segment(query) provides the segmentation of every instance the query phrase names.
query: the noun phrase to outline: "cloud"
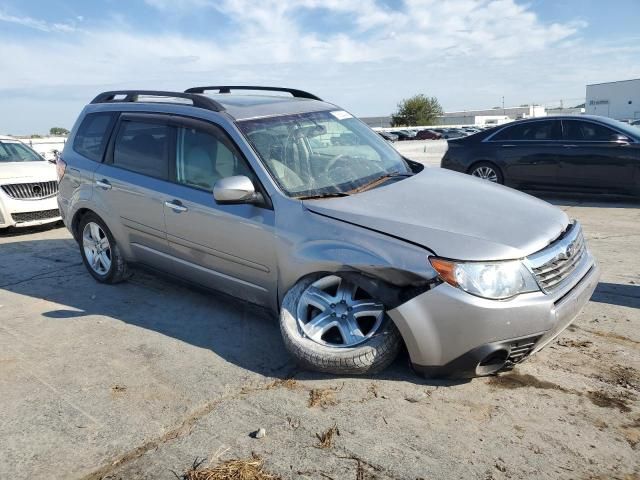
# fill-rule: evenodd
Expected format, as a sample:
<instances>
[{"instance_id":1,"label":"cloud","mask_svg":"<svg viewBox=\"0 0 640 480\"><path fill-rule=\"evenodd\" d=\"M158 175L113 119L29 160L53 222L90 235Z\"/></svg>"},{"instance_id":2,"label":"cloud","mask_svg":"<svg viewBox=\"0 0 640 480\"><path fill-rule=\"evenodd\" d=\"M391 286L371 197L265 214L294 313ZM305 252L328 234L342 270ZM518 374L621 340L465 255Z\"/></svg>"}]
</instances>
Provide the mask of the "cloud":
<instances>
[{"instance_id":1,"label":"cloud","mask_svg":"<svg viewBox=\"0 0 640 480\"><path fill-rule=\"evenodd\" d=\"M9 110L0 122L49 122L55 113L64 118L52 123L70 124L84 102L101 90L120 88L183 88L202 83L232 83L285 85L308 89L363 115L388 114L402 97L421 92L438 96L447 110L497 105L502 94L513 104L583 95L585 82L602 80L603 71L614 78L631 73L639 62L639 43L596 45L580 36L586 25L583 21L544 23L528 5L506 0L406 0L394 10L377 0L183 0L145 0L146 6L168 16L203 18L213 15L224 30L220 35L191 32L163 26L163 31L136 28L124 9L100 23L93 19L83 19L82 30L73 24L54 24L27 17L10 16L0 10L0 19L53 34L16 39L0 31L0 55L3 59L3 74L0 78L0 97ZM45 96L33 93L29 111L29 92L50 92L59 112L37 115ZM340 19L339 27L324 28L336 18Z\"/></svg>"},{"instance_id":2,"label":"cloud","mask_svg":"<svg viewBox=\"0 0 640 480\"><path fill-rule=\"evenodd\" d=\"M26 16L19 16L11 15L1 10L0 11L0 22L4 22L16 24L28 28L50 33L54 32L63 33L67 33L74 32L76 29L75 25L71 23L52 23Z\"/></svg>"}]
</instances>

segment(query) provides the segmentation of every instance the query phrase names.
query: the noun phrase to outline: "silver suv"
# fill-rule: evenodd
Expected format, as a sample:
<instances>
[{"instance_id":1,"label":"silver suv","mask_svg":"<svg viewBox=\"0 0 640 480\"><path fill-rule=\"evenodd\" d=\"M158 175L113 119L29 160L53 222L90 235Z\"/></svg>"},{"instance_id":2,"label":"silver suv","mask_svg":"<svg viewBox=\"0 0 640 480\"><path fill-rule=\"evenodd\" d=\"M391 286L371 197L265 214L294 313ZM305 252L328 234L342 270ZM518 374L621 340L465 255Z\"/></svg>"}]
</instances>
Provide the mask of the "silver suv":
<instances>
[{"instance_id":1,"label":"silver suv","mask_svg":"<svg viewBox=\"0 0 640 480\"><path fill-rule=\"evenodd\" d=\"M599 270L584 241L580 225L568 219L563 211L528 195L458 173L428 168L406 159L366 125L342 109L307 92L283 88L218 86L192 88L185 92L123 91L101 93L85 108L74 127L57 167L60 180L58 201L65 224L79 243L81 256L90 274L99 282L116 283L128 278L128 264L145 264L278 312L285 347L303 367L327 372L355 374L378 371L390 364L404 343L416 370L431 376L467 377L491 374L509 368L546 345L571 323L597 286Z\"/></svg>"}]
</instances>

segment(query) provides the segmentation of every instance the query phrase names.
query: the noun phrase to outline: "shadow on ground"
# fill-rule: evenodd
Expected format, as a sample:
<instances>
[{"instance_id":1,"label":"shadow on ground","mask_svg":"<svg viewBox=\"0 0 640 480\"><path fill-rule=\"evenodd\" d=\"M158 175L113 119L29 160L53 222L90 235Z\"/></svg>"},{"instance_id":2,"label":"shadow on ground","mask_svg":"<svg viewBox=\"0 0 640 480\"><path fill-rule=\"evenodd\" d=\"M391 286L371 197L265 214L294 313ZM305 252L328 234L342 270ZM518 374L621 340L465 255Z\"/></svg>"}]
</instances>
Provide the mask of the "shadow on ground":
<instances>
[{"instance_id":1,"label":"shadow on ground","mask_svg":"<svg viewBox=\"0 0 640 480\"><path fill-rule=\"evenodd\" d=\"M280 378L316 379L339 378L334 376L299 371L284 349L275 313L220 293L207 290L136 268L127 282L116 285L99 284L91 277L82 264L76 243L70 239L24 241L0 245L0 271L10 269L11 282L0 282L0 287L33 299L42 299L59 304L58 308L43 312L43 316L53 322L76 321L93 316L103 316L165 335L197 347L209 350L225 360L243 368L266 376ZM445 386L464 383L423 379L411 370L407 353L403 352L391 367L371 378L405 381L422 385L434 385ZM59 257L44 268L38 258L28 262L26 256L33 258L34 254L40 258ZM22 266L13 265L23 256L26 260Z\"/></svg>"},{"instance_id":2,"label":"shadow on ground","mask_svg":"<svg viewBox=\"0 0 640 480\"><path fill-rule=\"evenodd\" d=\"M591 300L595 302L634 308L640 308L640 285L630 284L620 284L600 282L597 287L591 299Z\"/></svg>"}]
</instances>

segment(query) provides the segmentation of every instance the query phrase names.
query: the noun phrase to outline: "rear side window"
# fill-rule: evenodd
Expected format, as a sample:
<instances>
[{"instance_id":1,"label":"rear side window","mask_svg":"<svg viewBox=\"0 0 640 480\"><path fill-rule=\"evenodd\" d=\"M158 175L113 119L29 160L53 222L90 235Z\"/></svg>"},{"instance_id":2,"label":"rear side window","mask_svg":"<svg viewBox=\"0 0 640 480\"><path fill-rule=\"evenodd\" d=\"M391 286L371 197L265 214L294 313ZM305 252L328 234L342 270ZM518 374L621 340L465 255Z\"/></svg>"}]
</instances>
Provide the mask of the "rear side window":
<instances>
[{"instance_id":1,"label":"rear side window","mask_svg":"<svg viewBox=\"0 0 640 480\"><path fill-rule=\"evenodd\" d=\"M115 115L112 111L102 113L93 113L86 115L79 128L76 134L73 146L74 151L93 161L101 162L107 145L109 136L114 123Z\"/></svg>"},{"instance_id":2,"label":"rear side window","mask_svg":"<svg viewBox=\"0 0 640 480\"><path fill-rule=\"evenodd\" d=\"M115 141L113 153L113 165L145 175L162 179L169 179L169 142L172 128L164 124L140 121L130 121L124 120L120 125Z\"/></svg>"},{"instance_id":3,"label":"rear side window","mask_svg":"<svg viewBox=\"0 0 640 480\"><path fill-rule=\"evenodd\" d=\"M559 140L561 137L561 123L557 120L549 120L547 121L528 122L506 128L495 135L491 140L496 141L506 140L513 141L538 141Z\"/></svg>"},{"instance_id":4,"label":"rear side window","mask_svg":"<svg viewBox=\"0 0 640 480\"><path fill-rule=\"evenodd\" d=\"M606 127L594 123L574 120L564 120L565 137L567 140L578 141L610 141L616 132Z\"/></svg>"}]
</instances>

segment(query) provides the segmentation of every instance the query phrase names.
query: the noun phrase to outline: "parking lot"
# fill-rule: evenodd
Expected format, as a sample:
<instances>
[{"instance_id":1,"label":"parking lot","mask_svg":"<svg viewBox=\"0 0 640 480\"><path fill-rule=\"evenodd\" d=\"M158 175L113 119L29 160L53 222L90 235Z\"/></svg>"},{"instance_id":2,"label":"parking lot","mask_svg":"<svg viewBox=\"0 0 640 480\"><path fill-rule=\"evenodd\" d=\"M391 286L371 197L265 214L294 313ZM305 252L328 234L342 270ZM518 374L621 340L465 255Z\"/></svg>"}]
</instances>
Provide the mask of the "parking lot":
<instances>
[{"instance_id":1,"label":"parking lot","mask_svg":"<svg viewBox=\"0 0 640 480\"><path fill-rule=\"evenodd\" d=\"M406 353L381 375L366 377L338 377L298 371L286 355L276 320L270 313L219 294L197 290L137 269L128 283L112 286L95 283L82 264L78 248L66 229L58 227L0 232L0 407L0 478L171 479L204 458L205 463L260 455L268 471L283 478L335 479L502 478L632 479L640 476L640 203L615 199L547 198L582 223L589 245L602 266L602 279L592 299L574 323L559 339L508 374L462 382L433 381L416 376L410 369ZM446 141L407 142L396 145L406 156L437 165ZM332 428L333 437L323 443L318 437ZM257 440L251 434L264 427L266 436Z\"/></svg>"}]
</instances>

